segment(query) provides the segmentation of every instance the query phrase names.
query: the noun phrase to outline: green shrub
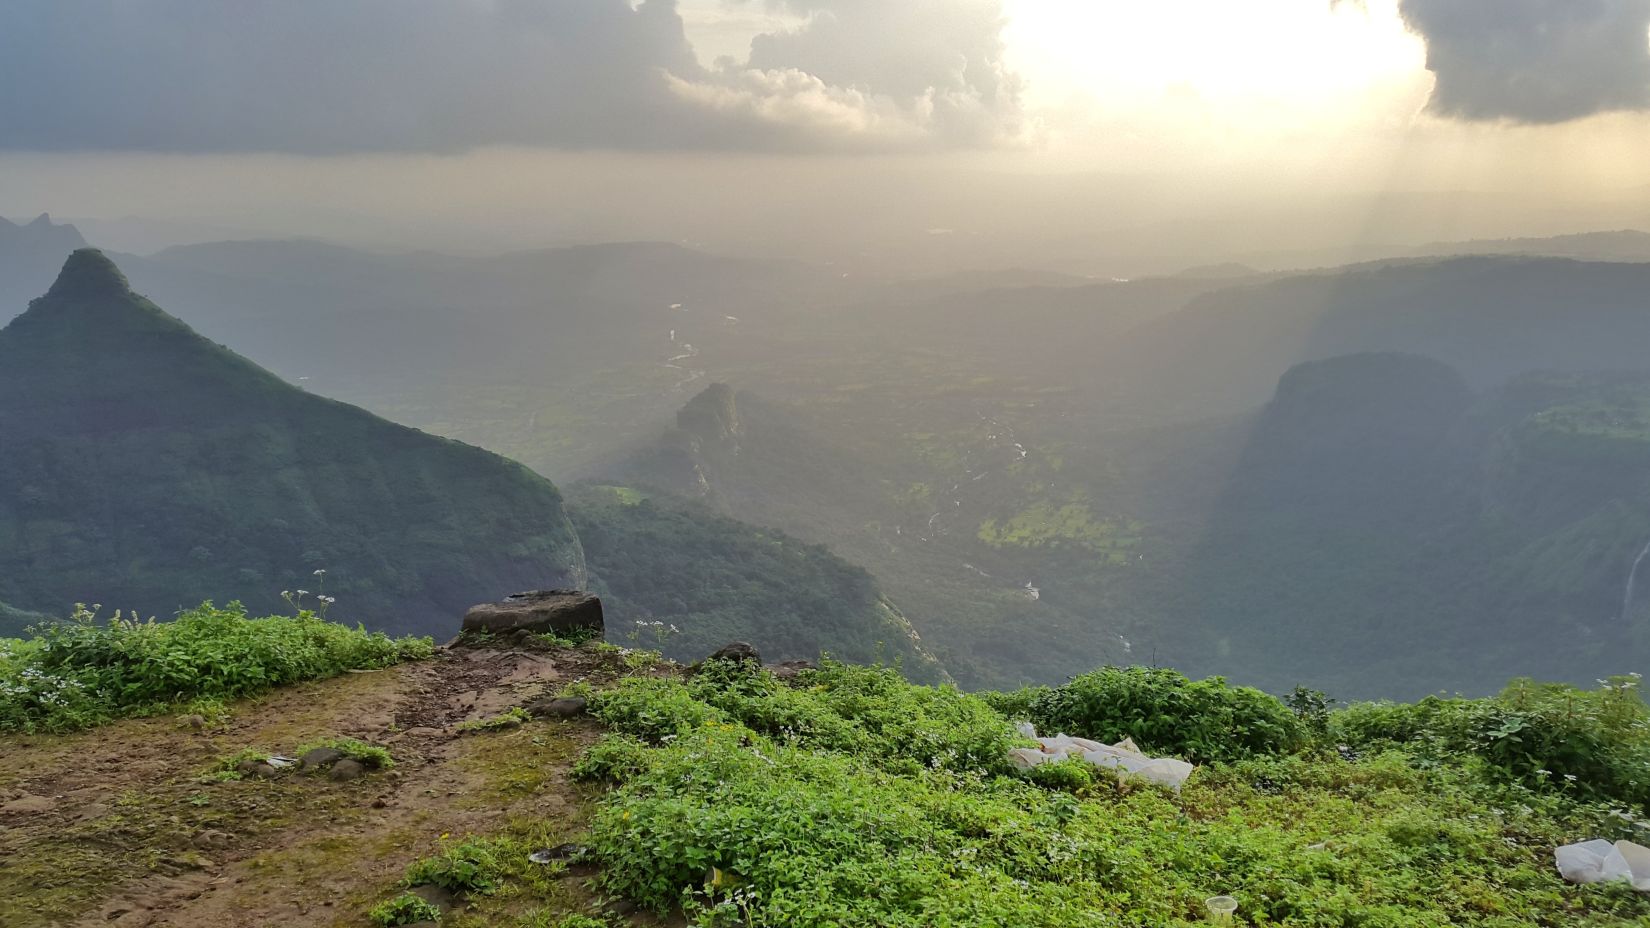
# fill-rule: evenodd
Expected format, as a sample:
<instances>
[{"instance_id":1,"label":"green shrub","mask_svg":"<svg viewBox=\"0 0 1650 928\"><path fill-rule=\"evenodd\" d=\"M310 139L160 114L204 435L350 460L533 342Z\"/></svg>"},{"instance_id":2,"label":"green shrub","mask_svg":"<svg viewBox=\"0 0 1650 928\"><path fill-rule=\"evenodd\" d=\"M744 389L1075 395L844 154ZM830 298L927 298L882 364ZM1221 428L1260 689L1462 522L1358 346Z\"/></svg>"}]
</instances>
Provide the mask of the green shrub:
<instances>
[{"instance_id":1,"label":"green shrub","mask_svg":"<svg viewBox=\"0 0 1650 928\"><path fill-rule=\"evenodd\" d=\"M621 783L646 770L651 764L652 754L644 743L634 738L622 735L607 735L590 747L573 766L570 773L577 779L591 781L603 781Z\"/></svg>"},{"instance_id":2,"label":"green shrub","mask_svg":"<svg viewBox=\"0 0 1650 928\"><path fill-rule=\"evenodd\" d=\"M726 721L726 716L718 710L695 698L681 682L672 679L649 677L629 677L613 690L598 693L589 706L589 712L611 729L655 742L693 730L711 722Z\"/></svg>"},{"instance_id":3,"label":"green shrub","mask_svg":"<svg viewBox=\"0 0 1650 928\"><path fill-rule=\"evenodd\" d=\"M437 906L413 894L406 893L379 904L369 911L368 916L372 923L383 928L392 928L423 922L432 922L441 920L441 912Z\"/></svg>"},{"instance_id":4,"label":"green shrub","mask_svg":"<svg viewBox=\"0 0 1650 928\"><path fill-rule=\"evenodd\" d=\"M802 928L947 925L1156 928L1202 922L1204 898L1222 892L1240 899L1239 924L1407 928L1650 924L1650 899L1618 887L1566 887L1551 866L1551 847L1580 835L1619 836L1628 827L1603 806L1510 783L1487 793L1476 756L1432 762L1404 747L1358 752L1257 753L1235 761L1213 760L1175 796L1159 789L1087 789L1083 780L1100 775L1075 762L1046 765L1025 776L996 774L989 755L1014 743L1006 722L977 699L945 689L913 686L877 670L829 665L792 690L752 667L703 670L691 680L624 681L616 690L616 718L645 735L669 729L651 742L615 733L591 749L579 766L586 775L617 781L594 815L590 838L605 890L662 912L681 907L695 926L784 925ZM1217 719L1235 715L1224 695L1213 700Z\"/></svg>"},{"instance_id":5,"label":"green shrub","mask_svg":"<svg viewBox=\"0 0 1650 928\"><path fill-rule=\"evenodd\" d=\"M1111 743L1130 737L1144 751L1182 756L1199 763L1292 752L1303 744L1307 733L1301 721L1278 699L1253 688L1231 686L1219 677L1194 682L1173 670L1135 667L1105 668L1084 674L1059 687L1035 689L996 698L996 705L1023 709L1025 718L1046 734L1061 733Z\"/></svg>"},{"instance_id":6,"label":"green shrub","mask_svg":"<svg viewBox=\"0 0 1650 928\"><path fill-rule=\"evenodd\" d=\"M591 713L614 730L656 743L709 726L739 725L778 739L823 748L858 752L891 769L912 770L926 767L1007 770L1006 756L1012 740L1011 727L982 700L949 687L912 686L893 668L852 666L827 660L822 668L809 674L807 688L792 689L761 668L726 661L707 662L688 681L650 677L631 678L593 697Z\"/></svg>"},{"instance_id":7,"label":"green shrub","mask_svg":"<svg viewBox=\"0 0 1650 928\"><path fill-rule=\"evenodd\" d=\"M503 871L494 845L478 839L468 839L442 849L438 854L415 862L406 870L402 883L406 886L434 885L455 893L466 893L474 895L489 895L498 889Z\"/></svg>"},{"instance_id":8,"label":"green shrub","mask_svg":"<svg viewBox=\"0 0 1650 928\"><path fill-rule=\"evenodd\" d=\"M219 610L208 603L166 622L128 620L118 616L104 624L82 607L70 621L43 625L31 641L7 641L0 648L0 730L67 731L93 726L122 716L153 714L197 699L230 700L260 693L274 686L331 676L353 669L375 669L433 654L430 639L397 639L324 621L308 613L293 617L249 618L238 603Z\"/></svg>"},{"instance_id":9,"label":"green shrub","mask_svg":"<svg viewBox=\"0 0 1650 928\"><path fill-rule=\"evenodd\" d=\"M1353 747L1401 746L1431 759L1474 757L1496 776L1535 789L1553 789L1644 806L1650 805L1650 713L1640 696L1636 676L1603 681L1597 691L1516 681L1494 699L1469 699L1429 697L1414 704L1369 703L1353 705L1332 714L1330 734Z\"/></svg>"}]
</instances>

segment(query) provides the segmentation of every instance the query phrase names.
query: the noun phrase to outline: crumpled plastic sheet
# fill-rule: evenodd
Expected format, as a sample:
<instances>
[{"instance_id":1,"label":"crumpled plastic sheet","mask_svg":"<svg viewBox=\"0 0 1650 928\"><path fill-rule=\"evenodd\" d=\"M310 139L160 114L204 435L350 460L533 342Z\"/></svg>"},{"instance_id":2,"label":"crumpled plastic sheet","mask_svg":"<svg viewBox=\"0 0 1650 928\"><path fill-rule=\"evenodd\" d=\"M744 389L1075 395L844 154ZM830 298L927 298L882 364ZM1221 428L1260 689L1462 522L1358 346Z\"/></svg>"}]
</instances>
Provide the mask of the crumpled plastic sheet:
<instances>
[{"instance_id":1,"label":"crumpled plastic sheet","mask_svg":"<svg viewBox=\"0 0 1650 928\"><path fill-rule=\"evenodd\" d=\"M1555 848L1555 861L1558 871L1565 880L1582 884L1623 880L1629 881L1638 891L1650 891L1650 849L1630 841L1617 841L1613 843L1601 838Z\"/></svg>"},{"instance_id":2,"label":"crumpled plastic sheet","mask_svg":"<svg viewBox=\"0 0 1650 928\"><path fill-rule=\"evenodd\" d=\"M1016 728L1022 736L1038 742L1039 748L1020 748L1009 751L1009 759L1018 769L1027 769L1070 757L1079 757L1100 768L1114 770L1120 782L1132 778L1168 786L1176 792L1195 769L1195 765L1173 758L1153 758L1141 752L1130 738L1111 745L1065 735L1039 736L1031 723L1020 723Z\"/></svg>"}]
</instances>

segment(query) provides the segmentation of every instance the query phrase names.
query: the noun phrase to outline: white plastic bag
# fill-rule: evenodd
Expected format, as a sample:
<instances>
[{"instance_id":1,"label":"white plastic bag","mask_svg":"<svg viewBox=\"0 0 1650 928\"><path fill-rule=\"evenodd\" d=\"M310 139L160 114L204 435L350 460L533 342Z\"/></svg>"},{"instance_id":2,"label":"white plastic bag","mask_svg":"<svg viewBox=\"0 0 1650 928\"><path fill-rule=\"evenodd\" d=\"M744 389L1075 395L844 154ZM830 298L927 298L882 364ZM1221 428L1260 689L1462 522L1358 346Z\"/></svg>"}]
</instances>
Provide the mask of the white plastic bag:
<instances>
[{"instance_id":1,"label":"white plastic bag","mask_svg":"<svg viewBox=\"0 0 1650 928\"><path fill-rule=\"evenodd\" d=\"M1627 880L1639 891L1650 891L1650 849L1629 841L1610 842L1602 839L1593 840L1559 847L1555 850L1555 863L1562 877L1567 881L1583 884L1621 880Z\"/></svg>"},{"instance_id":2,"label":"white plastic bag","mask_svg":"<svg viewBox=\"0 0 1650 928\"><path fill-rule=\"evenodd\" d=\"M1087 739L1071 737L1062 733L1052 737L1039 737L1031 724L1022 722L1015 726L1021 736L1038 741L1038 748L1020 748L1009 751L1009 759L1016 768L1024 770L1069 757L1080 757L1097 767L1115 771L1120 781L1136 778L1167 786L1177 792L1196 767L1192 764L1172 758L1153 758L1142 753L1130 738L1113 745L1106 745Z\"/></svg>"},{"instance_id":3,"label":"white plastic bag","mask_svg":"<svg viewBox=\"0 0 1650 928\"><path fill-rule=\"evenodd\" d=\"M1054 760L1055 758L1037 749L1029 748L1012 749L1009 753L1010 762L1018 769L1028 770Z\"/></svg>"},{"instance_id":4,"label":"white plastic bag","mask_svg":"<svg viewBox=\"0 0 1650 928\"><path fill-rule=\"evenodd\" d=\"M1103 746L1084 755L1085 759L1096 766L1118 770L1120 778L1134 777L1167 786L1177 792L1196 767L1192 764L1172 758L1153 758L1145 755L1133 748L1132 741L1125 740L1117 745L1107 747Z\"/></svg>"}]
</instances>

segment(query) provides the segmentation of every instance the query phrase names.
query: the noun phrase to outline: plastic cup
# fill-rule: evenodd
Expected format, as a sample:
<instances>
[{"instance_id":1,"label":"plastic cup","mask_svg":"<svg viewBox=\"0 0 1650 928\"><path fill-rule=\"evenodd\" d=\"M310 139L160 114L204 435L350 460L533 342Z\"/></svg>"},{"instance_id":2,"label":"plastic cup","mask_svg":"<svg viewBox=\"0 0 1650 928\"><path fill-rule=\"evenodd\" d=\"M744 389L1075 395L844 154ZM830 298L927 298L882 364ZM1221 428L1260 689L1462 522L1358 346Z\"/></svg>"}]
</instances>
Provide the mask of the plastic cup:
<instances>
[{"instance_id":1,"label":"plastic cup","mask_svg":"<svg viewBox=\"0 0 1650 928\"><path fill-rule=\"evenodd\" d=\"M1237 900L1231 896L1217 895L1205 900L1209 922L1214 924L1229 925L1233 923L1233 917L1238 905Z\"/></svg>"}]
</instances>

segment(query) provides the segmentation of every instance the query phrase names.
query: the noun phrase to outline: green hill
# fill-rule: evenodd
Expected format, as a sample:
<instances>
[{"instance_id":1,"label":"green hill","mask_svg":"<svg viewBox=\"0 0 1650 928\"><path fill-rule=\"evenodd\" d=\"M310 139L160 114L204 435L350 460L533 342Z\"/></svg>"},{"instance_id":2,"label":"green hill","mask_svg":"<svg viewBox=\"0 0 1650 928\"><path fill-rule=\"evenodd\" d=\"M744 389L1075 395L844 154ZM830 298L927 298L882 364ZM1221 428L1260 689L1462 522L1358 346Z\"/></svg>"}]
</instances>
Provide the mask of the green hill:
<instances>
[{"instance_id":1,"label":"green hill","mask_svg":"<svg viewBox=\"0 0 1650 928\"><path fill-rule=\"evenodd\" d=\"M1528 375L1499 390L1474 396L1457 373L1441 363L1408 355L1354 355L1299 366L1285 375L1271 404L1263 411L1181 581L1188 594L1183 618L1205 643L1194 667L1229 666L1232 676L1280 690L1301 681L1346 695L1418 695L1444 687L1490 692L1509 672L1584 681L1637 668L1649 654L1641 600L1624 601L1632 566L1650 536L1650 379L1644 375Z\"/></svg>"},{"instance_id":2,"label":"green hill","mask_svg":"<svg viewBox=\"0 0 1650 928\"><path fill-rule=\"evenodd\" d=\"M852 428L794 405L783 404L713 383L680 410L676 426L609 465L604 472L628 484L658 487L693 498L746 523L776 527L867 569L921 634L923 644L964 687L1008 687L1061 680L1098 662L1128 660L1128 645L1114 624L1080 618L1081 604L1066 605L1036 596L1029 584L1039 567L1013 563L989 576L974 565L990 563L976 538L972 504L952 506L941 481L950 479L971 489L994 486L959 475L960 462L936 463L887 438L886 433ZM999 447L999 457L1013 459L1013 450ZM947 534L930 530L944 518ZM1014 468L1004 460L998 470L1005 475Z\"/></svg>"},{"instance_id":3,"label":"green hill","mask_svg":"<svg viewBox=\"0 0 1650 928\"><path fill-rule=\"evenodd\" d=\"M567 507L583 543L594 589L602 593L612 638L634 633L639 643L652 648L656 641L667 656L685 660L697 658L732 640L752 641L767 660L818 659L822 653L853 662L899 659L913 679L936 679L944 674L923 648L906 620L880 591L870 573L837 557L822 546L804 543L779 531L759 528L715 513L703 504L622 487L582 486L570 490Z\"/></svg>"},{"instance_id":4,"label":"green hill","mask_svg":"<svg viewBox=\"0 0 1650 928\"><path fill-rule=\"evenodd\" d=\"M282 591L308 590L337 597L336 614L400 632L443 629L467 606L514 590L583 582L583 557L556 488L524 467L488 452L387 422L359 409L305 393L194 331L130 289L121 273L101 252L75 251L48 293L0 332L0 598L20 609L59 612L78 600L165 617L200 600L244 599L254 610L278 609Z\"/></svg>"}]
</instances>

